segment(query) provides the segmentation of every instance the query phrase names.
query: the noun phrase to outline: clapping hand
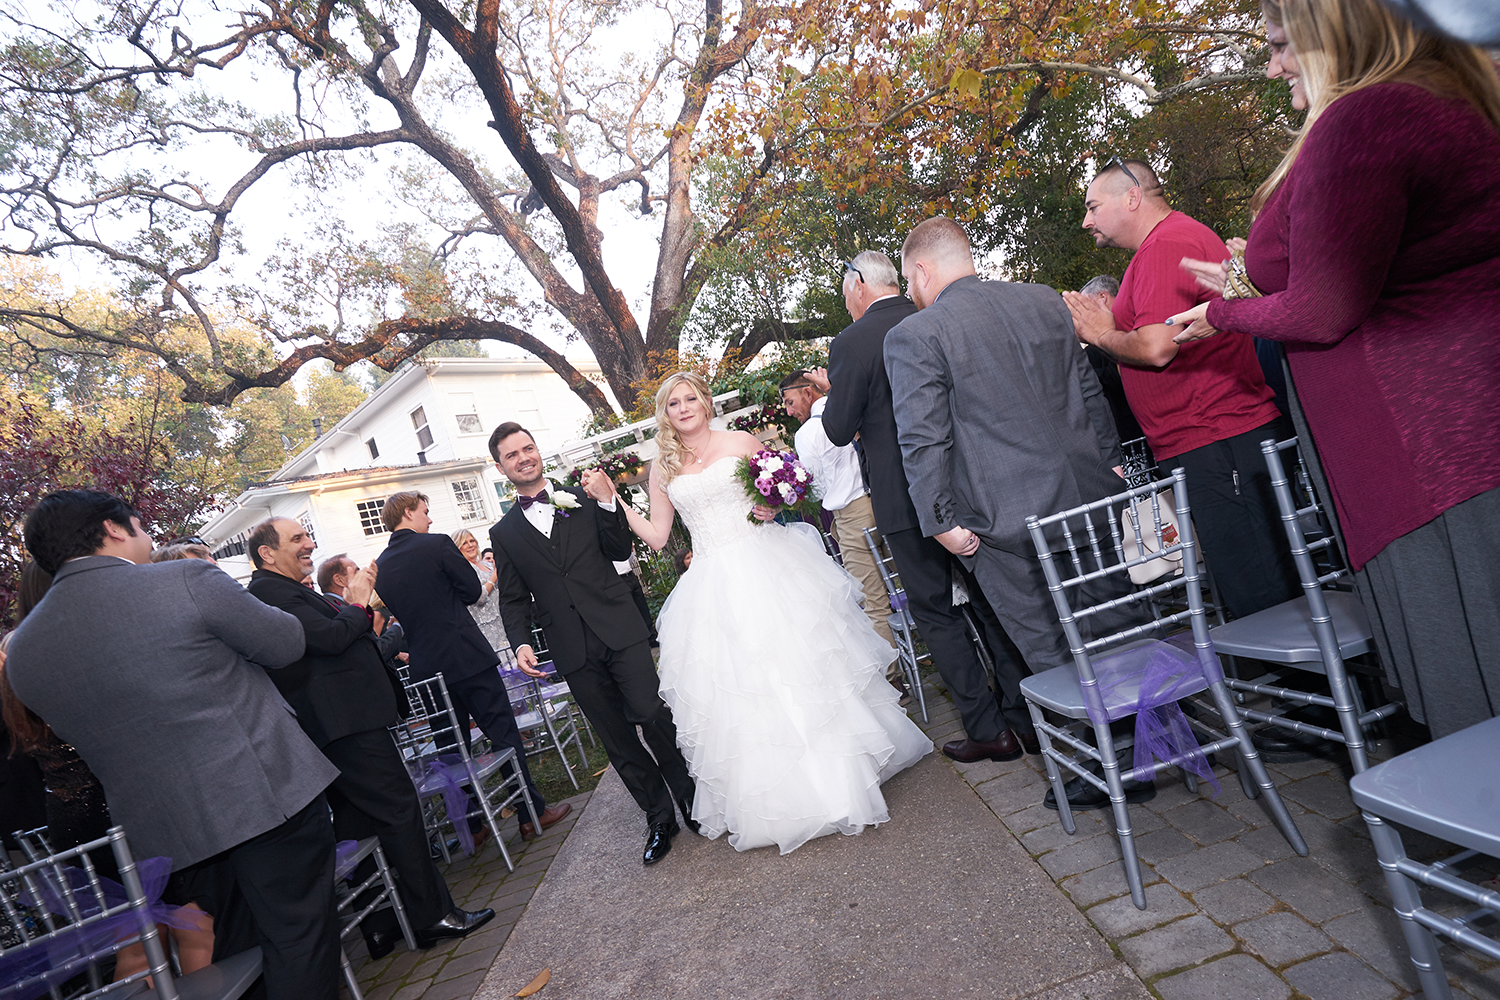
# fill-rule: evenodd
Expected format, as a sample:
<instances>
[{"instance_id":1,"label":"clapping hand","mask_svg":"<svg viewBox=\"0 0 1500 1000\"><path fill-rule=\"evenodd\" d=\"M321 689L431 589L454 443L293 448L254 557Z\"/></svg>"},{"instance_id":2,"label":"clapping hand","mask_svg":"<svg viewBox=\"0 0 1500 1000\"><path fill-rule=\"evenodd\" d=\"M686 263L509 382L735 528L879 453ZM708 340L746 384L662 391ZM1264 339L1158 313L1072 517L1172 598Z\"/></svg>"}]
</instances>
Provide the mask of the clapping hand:
<instances>
[{"instance_id":1,"label":"clapping hand","mask_svg":"<svg viewBox=\"0 0 1500 1000\"><path fill-rule=\"evenodd\" d=\"M345 592L345 600L349 603L367 607L374 591L377 572L376 564L372 561L357 572L350 581Z\"/></svg>"},{"instance_id":2,"label":"clapping hand","mask_svg":"<svg viewBox=\"0 0 1500 1000\"><path fill-rule=\"evenodd\" d=\"M613 482L609 476L597 467L585 471L583 475L583 486L588 496L600 503L608 503L616 496Z\"/></svg>"},{"instance_id":3,"label":"clapping hand","mask_svg":"<svg viewBox=\"0 0 1500 1000\"><path fill-rule=\"evenodd\" d=\"M1215 263L1185 257L1181 259L1180 266L1192 274L1200 286L1216 293L1222 295L1227 284L1229 261L1224 261ZM1235 237L1225 243L1232 256L1243 253L1247 243L1244 239Z\"/></svg>"},{"instance_id":4,"label":"clapping hand","mask_svg":"<svg viewBox=\"0 0 1500 1000\"><path fill-rule=\"evenodd\" d=\"M1062 295L1073 319L1075 334L1081 343L1094 344L1100 336L1115 329L1115 322L1112 312L1093 296L1066 290Z\"/></svg>"}]
</instances>

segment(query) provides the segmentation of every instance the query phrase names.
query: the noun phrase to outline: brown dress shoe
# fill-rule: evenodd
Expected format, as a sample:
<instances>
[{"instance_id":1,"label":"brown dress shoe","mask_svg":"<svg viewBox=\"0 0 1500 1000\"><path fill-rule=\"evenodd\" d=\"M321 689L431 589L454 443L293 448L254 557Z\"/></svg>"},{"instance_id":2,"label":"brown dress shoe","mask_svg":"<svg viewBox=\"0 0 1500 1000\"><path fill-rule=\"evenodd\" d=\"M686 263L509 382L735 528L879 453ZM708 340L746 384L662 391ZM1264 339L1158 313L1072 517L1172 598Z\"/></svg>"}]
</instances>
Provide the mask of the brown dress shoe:
<instances>
[{"instance_id":1,"label":"brown dress shoe","mask_svg":"<svg viewBox=\"0 0 1500 1000\"><path fill-rule=\"evenodd\" d=\"M945 744L941 749L944 754L957 762L971 763L986 759L1003 762L1017 759L1024 754L1024 750L1013 732L1006 728L993 741L983 742L966 739Z\"/></svg>"},{"instance_id":2,"label":"brown dress shoe","mask_svg":"<svg viewBox=\"0 0 1500 1000\"><path fill-rule=\"evenodd\" d=\"M1026 753L1033 755L1040 755L1042 751L1039 738L1034 730L1018 731L1013 730Z\"/></svg>"},{"instance_id":3,"label":"brown dress shoe","mask_svg":"<svg viewBox=\"0 0 1500 1000\"><path fill-rule=\"evenodd\" d=\"M571 813L571 804L564 803L549 807L542 812L538 818L539 825L543 829L549 828ZM523 839L528 840L534 839L539 835L536 828L531 822L521 822L520 827L520 833Z\"/></svg>"}]
</instances>

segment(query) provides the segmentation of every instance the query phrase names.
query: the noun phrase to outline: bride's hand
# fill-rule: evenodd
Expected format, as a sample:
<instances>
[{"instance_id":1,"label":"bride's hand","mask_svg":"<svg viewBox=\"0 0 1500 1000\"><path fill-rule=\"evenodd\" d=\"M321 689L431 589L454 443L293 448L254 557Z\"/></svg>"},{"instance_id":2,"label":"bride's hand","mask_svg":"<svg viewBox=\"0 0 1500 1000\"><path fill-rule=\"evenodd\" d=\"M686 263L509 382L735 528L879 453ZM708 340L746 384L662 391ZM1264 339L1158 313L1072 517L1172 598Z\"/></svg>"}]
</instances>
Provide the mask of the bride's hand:
<instances>
[{"instance_id":1,"label":"bride's hand","mask_svg":"<svg viewBox=\"0 0 1500 1000\"><path fill-rule=\"evenodd\" d=\"M752 511L754 517L763 522L767 522L773 519L777 516L777 511L763 505L756 505Z\"/></svg>"},{"instance_id":2,"label":"bride's hand","mask_svg":"<svg viewBox=\"0 0 1500 1000\"><path fill-rule=\"evenodd\" d=\"M615 495L614 484L608 475L598 468L593 468L586 471L583 476L583 486L587 495L598 502L606 503Z\"/></svg>"}]
</instances>

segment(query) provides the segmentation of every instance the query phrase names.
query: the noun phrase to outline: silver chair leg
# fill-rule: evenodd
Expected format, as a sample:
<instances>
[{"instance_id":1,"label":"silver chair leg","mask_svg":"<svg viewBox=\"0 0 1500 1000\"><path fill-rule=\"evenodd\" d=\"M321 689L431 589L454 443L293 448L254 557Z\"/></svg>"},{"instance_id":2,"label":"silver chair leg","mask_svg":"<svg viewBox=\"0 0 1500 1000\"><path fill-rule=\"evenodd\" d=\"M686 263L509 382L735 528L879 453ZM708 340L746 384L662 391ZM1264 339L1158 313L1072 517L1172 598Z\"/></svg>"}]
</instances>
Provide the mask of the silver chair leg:
<instances>
[{"instance_id":1,"label":"silver chair leg","mask_svg":"<svg viewBox=\"0 0 1500 1000\"><path fill-rule=\"evenodd\" d=\"M1093 726L1105 779L1107 786L1119 844L1122 854L1125 872L1133 903L1138 909L1145 910L1147 906L1140 863L1134 846L1134 839L1118 761L1109 724ZM1059 799L1060 807L1063 800Z\"/></svg>"},{"instance_id":2,"label":"silver chair leg","mask_svg":"<svg viewBox=\"0 0 1500 1000\"><path fill-rule=\"evenodd\" d=\"M405 909L397 888L395 874L390 867L378 841L373 853L377 867L390 894L390 902L400 930L409 950L414 951L419 949Z\"/></svg>"},{"instance_id":3,"label":"silver chair leg","mask_svg":"<svg viewBox=\"0 0 1500 1000\"><path fill-rule=\"evenodd\" d=\"M1044 718L1042 710L1039 706L1027 699L1026 704L1032 718L1034 729L1038 736L1044 764L1058 807L1060 821L1065 832L1072 836L1076 831L1076 824L1063 787L1064 783L1058 766L1052 755L1054 751L1050 735L1043 726Z\"/></svg>"},{"instance_id":4,"label":"silver chair leg","mask_svg":"<svg viewBox=\"0 0 1500 1000\"><path fill-rule=\"evenodd\" d=\"M1241 764L1249 772L1265 801L1274 821L1289 844L1299 856L1307 857L1307 845L1270 778L1243 722L1234 706L1227 689L1223 684L1215 683L1210 688L1222 719L1231 733L1238 741Z\"/></svg>"},{"instance_id":5,"label":"silver chair leg","mask_svg":"<svg viewBox=\"0 0 1500 1000\"><path fill-rule=\"evenodd\" d=\"M1401 928L1410 952L1411 960L1426 1000L1451 1000L1452 995L1439 953L1438 942L1433 933L1417 921L1415 913L1423 907L1416 884L1396 868L1398 862L1405 857L1405 850L1398 833L1380 817L1364 811L1363 816L1369 828L1380 865L1384 872Z\"/></svg>"},{"instance_id":6,"label":"silver chair leg","mask_svg":"<svg viewBox=\"0 0 1500 1000\"><path fill-rule=\"evenodd\" d=\"M354 971L344 948L340 946L340 959L341 969L351 1000L364 1000L362 992L359 987Z\"/></svg>"}]
</instances>

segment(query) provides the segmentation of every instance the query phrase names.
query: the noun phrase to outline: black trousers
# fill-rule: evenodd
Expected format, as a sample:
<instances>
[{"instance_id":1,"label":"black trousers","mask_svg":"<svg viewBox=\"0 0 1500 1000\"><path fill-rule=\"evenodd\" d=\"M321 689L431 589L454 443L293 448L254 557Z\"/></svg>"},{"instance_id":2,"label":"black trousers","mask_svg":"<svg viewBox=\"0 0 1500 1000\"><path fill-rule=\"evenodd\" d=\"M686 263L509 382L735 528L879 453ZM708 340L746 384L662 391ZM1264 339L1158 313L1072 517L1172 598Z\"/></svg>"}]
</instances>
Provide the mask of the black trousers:
<instances>
[{"instance_id":1,"label":"black trousers","mask_svg":"<svg viewBox=\"0 0 1500 1000\"><path fill-rule=\"evenodd\" d=\"M620 574L630 588L632 598L648 627L650 634L650 642L655 643L658 637L655 621L651 614L649 604L642 587L639 576L634 572Z\"/></svg>"},{"instance_id":2,"label":"black trousers","mask_svg":"<svg viewBox=\"0 0 1500 1000\"><path fill-rule=\"evenodd\" d=\"M182 871L189 896L207 901L205 909L214 916L214 961L218 961L257 945L263 950L263 994L271 1000L337 1000L340 980L339 935L333 888L335 843L327 799L321 794L282 824Z\"/></svg>"},{"instance_id":3,"label":"black trousers","mask_svg":"<svg viewBox=\"0 0 1500 1000\"><path fill-rule=\"evenodd\" d=\"M494 746L513 748L526 786L538 817L545 810L546 804L529 771L526 761L526 752L515 720L508 693L496 668L488 668L472 676L460 679L445 678L450 692L458 698ZM523 822L529 822L522 809L521 818ZM508 776L511 772L507 765L502 771Z\"/></svg>"},{"instance_id":4,"label":"black trousers","mask_svg":"<svg viewBox=\"0 0 1500 1000\"><path fill-rule=\"evenodd\" d=\"M952 574L955 563L946 549L916 528L882 532L894 557L913 617L932 656L933 663L949 689L969 739L984 742L995 740L1007 727L1029 732L1032 724L1018 688L1026 672L1012 645L987 607L981 584L965 573L972 605L978 612L995 667L997 691L990 688L988 675L969 637L964 616L952 604Z\"/></svg>"},{"instance_id":5,"label":"black trousers","mask_svg":"<svg viewBox=\"0 0 1500 1000\"><path fill-rule=\"evenodd\" d=\"M677 742L677 732L670 710L660 697L659 680L646 640L620 650L611 649L585 624L585 663L564 675L572 694L602 741L609 759L651 824L674 822L675 802L691 798L695 787Z\"/></svg>"},{"instance_id":6,"label":"black trousers","mask_svg":"<svg viewBox=\"0 0 1500 1000\"><path fill-rule=\"evenodd\" d=\"M1160 463L1163 469L1182 466L1187 472L1188 498L1201 547L1212 571L1215 588L1230 617L1242 617L1301 596L1301 590L1260 444L1265 438L1283 439L1292 435L1291 424L1283 417L1252 430L1190 451Z\"/></svg>"},{"instance_id":7,"label":"black trousers","mask_svg":"<svg viewBox=\"0 0 1500 1000\"><path fill-rule=\"evenodd\" d=\"M439 922L454 906L446 884L433 861L413 784L387 730L376 730L349 735L325 745L321 751L341 772L326 793L333 812L335 834L341 840L378 836L385 857L397 876L398 890L413 928L422 929ZM361 924L365 933L396 927L393 911L381 908ZM359 882L374 872L374 857L363 860L352 875Z\"/></svg>"}]
</instances>

